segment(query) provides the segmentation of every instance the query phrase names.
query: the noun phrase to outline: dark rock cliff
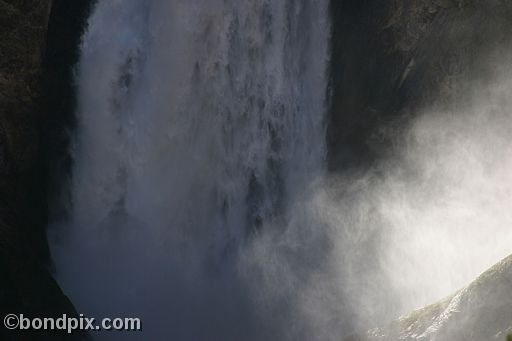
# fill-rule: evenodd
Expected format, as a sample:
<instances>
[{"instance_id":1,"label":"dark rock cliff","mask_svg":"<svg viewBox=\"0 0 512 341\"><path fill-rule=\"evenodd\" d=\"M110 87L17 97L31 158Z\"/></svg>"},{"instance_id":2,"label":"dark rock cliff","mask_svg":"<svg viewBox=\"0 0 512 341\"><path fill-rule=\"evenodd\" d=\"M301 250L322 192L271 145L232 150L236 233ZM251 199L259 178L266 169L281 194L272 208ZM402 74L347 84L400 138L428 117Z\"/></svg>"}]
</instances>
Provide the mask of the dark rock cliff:
<instances>
[{"instance_id":1,"label":"dark rock cliff","mask_svg":"<svg viewBox=\"0 0 512 341\"><path fill-rule=\"evenodd\" d=\"M474 1L468 0L391 0L387 1L359 0L331 1L333 28L331 78L331 110L327 136L329 169L335 173L362 173L380 168L380 164L402 148L401 137L406 130L408 122L424 109L441 108L440 112L464 114L452 108L464 107L473 85L477 83L484 88L486 84L492 84L497 65L507 70L507 59L512 51L512 2L499 0ZM374 330L365 337L354 337L349 340L504 340L512 324L512 313L510 297L510 258L480 278L457 297L421 310L397 322L390 327ZM449 315L449 308L462 311ZM440 322L433 326L435 318Z\"/></svg>"},{"instance_id":2,"label":"dark rock cliff","mask_svg":"<svg viewBox=\"0 0 512 341\"><path fill-rule=\"evenodd\" d=\"M477 1L465 0L346 0L331 2L333 29L331 80L331 112L328 131L329 165L332 171L365 168L377 159L385 155L393 137L400 135L396 130L391 134L382 133L399 120L406 120L413 115L417 109L436 101L441 101L448 105L455 105L465 91L464 85L477 78L484 81L489 74L489 59L497 48L510 50L512 46L512 3L500 0Z\"/></svg>"},{"instance_id":3,"label":"dark rock cliff","mask_svg":"<svg viewBox=\"0 0 512 341\"><path fill-rule=\"evenodd\" d=\"M42 133L48 114L45 109L42 85L43 73L42 62L46 45L47 30L51 4L51 0L1 0L0 5L0 311L1 319L8 313L22 313L26 316L39 317L48 317L75 314L73 306L57 285L47 269L50 259L45 233L47 218L47 203L45 153ZM12 333L0 326L0 340L61 340L76 339L63 333L50 332Z\"/></svg>"},{"instance_id":4,"label":"dark rock cliff","mask_svg":"<svg viewBox=\"0 0 512 341\"><path fill-rule=\"evenodd\" d=\"M39 124L41 113L39 102L41 69L41 60L43 53L49 5L49 1L2 1L0 5L0 23L2 27L0 33L0 189L0 207L1 221L8 226L16 226L17 233L25 235L35 256L46 261L48 254L44 235L45 207L44 181L40 181L41 172Z\"/></svg>"},{"instance_id":5,"label":"dark rock cliff","mask_svg":"<svg viewBox=\"0 0 512 341\"><path fill-rule=\"evenodd\" d=\"M66 213L65 205L68 200L66 193L66 183L71 165L71 158L69 153L71 134L74 128L74 111L76 102L74 76L74 67L78 61L80 52L79 43L90 11L95 1L91 0L54 0L48 26L47 45L45 57L43 62L44 106L46 113L42 128L45 156L48 178L48 189L49 217L51 222L61 219Z\"/></svg>"}]
</instances>

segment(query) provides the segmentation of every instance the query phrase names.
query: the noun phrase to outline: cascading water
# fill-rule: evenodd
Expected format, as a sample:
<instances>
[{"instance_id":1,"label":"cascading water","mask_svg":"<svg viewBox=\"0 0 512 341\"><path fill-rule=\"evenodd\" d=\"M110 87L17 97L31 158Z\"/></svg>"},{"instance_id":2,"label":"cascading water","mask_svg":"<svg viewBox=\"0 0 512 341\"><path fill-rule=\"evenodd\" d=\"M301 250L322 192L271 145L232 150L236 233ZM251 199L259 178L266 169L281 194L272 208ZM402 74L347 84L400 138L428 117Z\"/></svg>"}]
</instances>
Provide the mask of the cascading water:
<instances>
[{"instance_id":1,"label":"cascading water","mask_svg":"<svg viewBox=\"0 0 512 341\"><path fill-rule=\"evenodd\" d=\"M329 39L328 0L98 0L83 40L77 74L78 94L77 126L73 156L70 220L52 231L50 238L59 282L81 312L91 317L141 317L144 331L137 333L109 333L93 335L104 340L338 340L357 329L367 329L454 292L511 251L509 203L512 190L509 133L512 123L509 113L511 77L491 75L496 84L461 85L468 100L439 107L424 108L396 140L396 149L361 175L325 176L325 125Z\"/></svg>"},{"instance_id":2,"label":"cascading water","mask_svg":"<svg viewBox=\"0 0 512 341\"><path fill-rule=\"evenodd\" d=\"M310 339L298 321L291 325L295 311L290 306L301 290L274 286L273 277L289 278L295 288L309 273L280 274L282 256L259 258L258 240L282 240L301 211L310 186L323 171L325 149L324 119L326 108L326 72L329 30L327 0L185 0L129 0L121 1L99 0L91 17L83 41L78 73L78 124L74 154L71 222L54 249L60 281L80 310L94 316L140 316L144 322L143 334L121 334L123 340L131 337L154 340L245 339ZM111 334L103 336L109 340L116 338Z\"/></svg>"}]
</instances>

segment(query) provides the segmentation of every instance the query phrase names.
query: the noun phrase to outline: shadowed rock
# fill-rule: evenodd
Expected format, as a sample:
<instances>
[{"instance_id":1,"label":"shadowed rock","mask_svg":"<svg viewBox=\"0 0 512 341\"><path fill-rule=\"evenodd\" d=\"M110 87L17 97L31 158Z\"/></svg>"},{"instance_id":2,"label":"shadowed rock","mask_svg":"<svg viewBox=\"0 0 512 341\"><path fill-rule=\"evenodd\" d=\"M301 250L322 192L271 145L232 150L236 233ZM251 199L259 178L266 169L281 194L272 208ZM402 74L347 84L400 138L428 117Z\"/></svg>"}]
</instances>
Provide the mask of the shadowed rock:
<instances>
[{"instance_id":1,"label":"shadowed rock","mask_svg":"<svg viewBox=\"0 0 512 341\"><path fill-rule=\"evenodd\" d=\"M73 306L62 292L46 268L49 261L49 255L45 232L47 203L46 198L46 181L40 139L43 114L41 94L42 59L46 43L46 34L51 4L51 0L0 0L0 320L8 313L23 314L27 317L59 317L63 314L76 315ZM19 333L6 331L2 326L0 332L0 340L67 340L75 338L65 333L46 331Z\"/></svg>"}]
</instances>

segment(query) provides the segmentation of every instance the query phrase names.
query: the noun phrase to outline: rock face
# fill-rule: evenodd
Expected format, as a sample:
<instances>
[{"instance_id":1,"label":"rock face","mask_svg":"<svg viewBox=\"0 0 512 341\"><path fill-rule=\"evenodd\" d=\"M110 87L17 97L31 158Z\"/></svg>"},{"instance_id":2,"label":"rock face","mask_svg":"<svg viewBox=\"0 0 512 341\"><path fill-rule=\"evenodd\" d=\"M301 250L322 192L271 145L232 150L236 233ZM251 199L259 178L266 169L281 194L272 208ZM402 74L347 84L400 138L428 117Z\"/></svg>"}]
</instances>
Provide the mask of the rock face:
<instances>
[{"instance_id":1,"label":"rock face","mask_svg":"<svg viewBox=\"0 0 512 341\"><path fill-rule=\"evenodd\" d=\"M43 53L49 5L49 1L1 1L0 6L0 167L0 213L1 221L8 226L16 226L17 232L22 233L29 239L35 255L44 259L48 256L43 230L45 219L45 197L43 183L40 171L39 135L38 124L41 112L38 102L39 98L39 81L41 74L41 60Z\"/></svg>"},{"instance_id":2,"label":"rock face","mask_svg":"<svg viewBox=\"0 0 512 341\"><path fill-rule=\"evenodd\" d=\"M48 26L47 45L43 66L44 72L43 82L44 86L43 96L46 115L43 121L43 140L48 178L48 187L49 217L50 221L55 221L61 219L69 200L65 192L68 187L63 179L69 178L69 172L71 167L70 144L70 132L74 130L75 120L74 112L76 103L74 68L80 56L79 43L93 4L95 0L53 0L52 9Z\"/></svg>"},{"instance_id":3,"label":"rock face","mask_svg":"<svg viewBox=\"0 0 512 341\"><path fill-rule=\"evenodd\" d=\"M482 85L492 81L493 64L508 62L499 59L512 52L512 2L501 0L476 1L468 0L345 0L331 2L333 27L331 73L331 111L327 137L329 170L335 173L351 172L362 173L393 153L393 149L400 149L400 136L408 121L425 107L435 106L457 107L464 101L473 80ZM361 340L414 340L423 334L425 340L491 340L496 334L498 339L505 340L505 330L512 325L510 259L503 264L503 273L497 267L492 271L496 276L485 275L471 286L450 299L417 312L386 329L377 330ZM452 308L466 313L455 313ZM451 112L442 107L441 111ZM492 296L493 291L500 292Z\"/></svg>"},{"instance_id":4,"label":"rock face","mask_svg":"<svg viewBox=\"0 0 512 341\"><path fill-rule=\"evenodd\" d=\"M333 32L331 74L331 112L328 130L329 164L331 171L341 171L352 168L363 168L385 154L391 142L390 137L382 132L396 121L406 119L422 106L441 99L446 103L455 103L464 91L464 83L475 78L484 79L488 76L492 56L495 51L512 48L512 3L501 0L475 1L468 0L346 0L331 2Z\"/></svg>"},{"instance_id":5,"label":"rock face","mask_svg":"<svg viewBox=\"0 0 512 341\"><path fill-rule=\"evenodd\" d=\"M402 340L406 341L421 340L451 341L456 340L474 341L491 340L506 340L508 335L512 332L512 275L512 255L483 274L467 287L461 290L454 295L442 301L414 312L394 322L388 327L371 330L365 336L354 336L346 340L373 341L393 341Z\"/></svg>"},{"instance_id":6,"label":"rock face","mask_svg":"<svg viewBox=\"0 0 512 341\"><path fill-rule=\"evenodd\" d=\"M49 262L49 256L45 233L47 205L45 188L46 180L41 141L41 125L44 113L41 97L42 58L45 47L47 27L51 4L51 0L2 0L0 4L0 311L1 319L8 313L22 313L26 316L56 317L66 313L70 315L74 314L74 308L46 269ZM69 340L72 336L51 332L9 333L1 326L0 331L0 340Z\"/></svg>"}]
</instances>

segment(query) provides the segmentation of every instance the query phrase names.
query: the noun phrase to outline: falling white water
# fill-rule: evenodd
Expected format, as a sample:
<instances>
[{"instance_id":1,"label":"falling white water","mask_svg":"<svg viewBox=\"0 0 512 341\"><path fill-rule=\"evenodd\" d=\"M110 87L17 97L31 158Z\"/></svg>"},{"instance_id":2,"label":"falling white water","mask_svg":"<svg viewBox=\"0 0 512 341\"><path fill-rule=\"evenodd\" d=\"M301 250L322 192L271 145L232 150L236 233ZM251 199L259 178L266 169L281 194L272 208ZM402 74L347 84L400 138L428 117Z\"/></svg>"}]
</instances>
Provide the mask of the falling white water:
<instances>
[{"instance_id":1,"label":"falling white water","mask_svg":"<svg viewBox=\"0 0 512 341\"><path fill-rule=\"evenodd\" d=\"M140 317L143 321L143 332L93 334L102 340L338 340L357 328L368 328L452 293L511 251L510 206L512 189L509 132L512 127L509 77L484 85L475 83L469 100L442 109L428 108L405 130L407 137L398 136L394 155L366 172L352 177L326 178L324 172L328 45L329 37L328 0L98 0L83 41L77 77L78 99L76 141L74 148L71 221L65 223L51 239L59 282L81 313L96 317Z\"/></svg>"},{"instance_id":2,"label":"falling white water","mask_svg":"<svg viewBox=\"0 0 512 341\"><path fill-rule=\"evenodd\" d=\"M100 0L94 9L83 41L78 73L78 105L72 188L72 221L55 249L59 279L81 312L100 317L133 316L143 318L143 334L125 333L118 337L158 340L256 340L308 338L302 331L306 326L295 320L290 295L298 296L301 289L287 290L285 282L277 291L263 267L274 267L263 262L247 254L259 252L252 246L255 240L275 234L285 235L295 211L300 212L313 181L322 175L325 153L326 72L329 34L327 0ZM294 271L295 282L308 281ZM110 341L117 336L111 334L99 335Z\"/></svg>"}]
</instances>

